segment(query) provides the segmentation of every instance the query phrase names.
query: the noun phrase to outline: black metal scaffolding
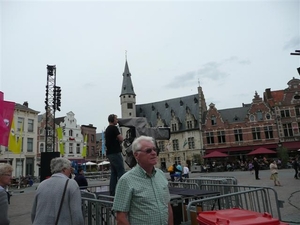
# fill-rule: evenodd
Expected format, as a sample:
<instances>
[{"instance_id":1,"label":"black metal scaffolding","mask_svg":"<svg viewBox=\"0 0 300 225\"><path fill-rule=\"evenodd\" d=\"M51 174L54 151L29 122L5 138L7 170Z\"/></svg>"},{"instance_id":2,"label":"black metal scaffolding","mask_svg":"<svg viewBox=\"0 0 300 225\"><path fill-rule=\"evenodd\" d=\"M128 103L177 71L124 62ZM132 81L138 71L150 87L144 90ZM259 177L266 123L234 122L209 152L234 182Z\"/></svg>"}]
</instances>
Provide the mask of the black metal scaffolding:
<instances>
[{"instance_id":1,"label":"black metal scaffolding","mask_svg":"<svg viewBox=\"0 0 300 225\"><path fill-rule=\"evenodd\" d=\"M46 113L45 140L45 148L46 152L54 152L55 146L55 97L56 75L56 66L54 65L47 65L47 79L46 90L45 107Z\"/></svg>"}]
</instances>

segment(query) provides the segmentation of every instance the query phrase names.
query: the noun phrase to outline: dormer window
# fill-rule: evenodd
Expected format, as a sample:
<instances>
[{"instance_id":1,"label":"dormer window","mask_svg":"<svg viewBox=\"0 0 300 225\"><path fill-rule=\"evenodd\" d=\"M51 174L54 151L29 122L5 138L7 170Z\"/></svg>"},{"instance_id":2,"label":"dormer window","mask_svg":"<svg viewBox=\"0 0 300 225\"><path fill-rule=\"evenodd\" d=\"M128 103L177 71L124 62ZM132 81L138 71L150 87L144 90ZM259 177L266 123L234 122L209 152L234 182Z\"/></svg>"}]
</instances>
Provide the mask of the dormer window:
<instances>
[{"instance_id":1,"label":"dormer window","mask_svg":"<svg viewBox=\"0 0 300 225\"><path fill-rule=\"evenodd\" d=\"M216 116L214 115L212 115L211 118L211 125L216 125L217 124L216 120Z\"/></svg>"}]
</instances>

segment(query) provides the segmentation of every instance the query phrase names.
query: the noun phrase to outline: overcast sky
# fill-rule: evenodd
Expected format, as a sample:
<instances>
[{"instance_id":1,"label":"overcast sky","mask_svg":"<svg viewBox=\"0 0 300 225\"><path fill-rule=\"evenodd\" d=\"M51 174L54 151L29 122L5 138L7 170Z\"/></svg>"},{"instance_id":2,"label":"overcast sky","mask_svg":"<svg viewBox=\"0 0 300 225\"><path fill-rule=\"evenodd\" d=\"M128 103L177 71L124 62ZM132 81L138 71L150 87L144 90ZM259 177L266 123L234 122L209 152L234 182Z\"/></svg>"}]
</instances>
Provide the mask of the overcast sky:
<instances>
[{"instance_id":1,"label":"overcast sky","mask_svg":"<svg viewBox=\"0 0 300 225\"><path fill-rule=\"evenodd\" d=\"M107 125L107 117L111 112L121 116L120 96L125 62L125 50L138 104L153 102L189 95L196 94L198 84L202 85L207 105L214 103L218 109L233 108L252 101L255 91L262 96L265 89L278 90L286 88L288 81L294 77L300 78L296 68L300 66L300 57L289 54L300 48L300 0L266 1L85 1L10 1L1 0L1 65L0 90L4 92L4 99L22 104L25 100L29 102L29 107L44 114L45 102L46 64L54 64L57 68L57 85L62 87L62 103L61 112L57 112L56 116L64 116L70 111L74 112L78 125L91 124L97 127L97 132L101 132Z\"/></svg>"}]
</instances>

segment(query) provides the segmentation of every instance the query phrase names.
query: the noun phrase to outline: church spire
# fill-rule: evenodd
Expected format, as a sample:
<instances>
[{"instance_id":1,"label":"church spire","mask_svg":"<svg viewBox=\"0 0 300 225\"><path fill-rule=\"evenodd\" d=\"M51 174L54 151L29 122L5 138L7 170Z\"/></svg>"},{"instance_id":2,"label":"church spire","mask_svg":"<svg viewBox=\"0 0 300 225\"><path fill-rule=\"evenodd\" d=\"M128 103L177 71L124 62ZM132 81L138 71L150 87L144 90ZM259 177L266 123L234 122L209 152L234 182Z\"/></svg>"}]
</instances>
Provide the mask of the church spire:
<instances>
[{"instance_id":1,"label":"church spire","mask_svg":"<svg viewBox=\"0 0 300 225\"><path fill-rule=\"evenodd\" d=\"M135 96L135 94L133 86L131 79L131 74L129 70L127 59L127 55L126 58L126 60L125 67L123 75L123 80L121 93L120 97L124 95L131 95Z\"/></svg>"}]
</instances>

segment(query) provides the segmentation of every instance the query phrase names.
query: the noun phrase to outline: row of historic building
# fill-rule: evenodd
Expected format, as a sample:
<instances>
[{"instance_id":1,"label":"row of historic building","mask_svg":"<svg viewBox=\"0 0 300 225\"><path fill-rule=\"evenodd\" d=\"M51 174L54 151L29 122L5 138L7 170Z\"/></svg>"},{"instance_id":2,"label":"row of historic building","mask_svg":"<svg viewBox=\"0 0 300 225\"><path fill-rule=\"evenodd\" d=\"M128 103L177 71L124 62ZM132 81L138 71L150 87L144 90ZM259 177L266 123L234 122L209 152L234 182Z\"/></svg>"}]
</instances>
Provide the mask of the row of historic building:
<instances>
[{"instance_id":1,"label":"row of historic building","mask_svg":"<svg viewBox=\"0 0 300 225\"><path fill-rule=\"evenodd\" d=\"M226 153L232 158L246 160L249 152L259 147L264 147L275 150L280 146L286 148L291 155L295 154L300 147L300 80L292 78L285 89L273 91L268 87L261 97L256 91L251 102L240 107L227 109L218 109L216 105L211 103L207 106L202 88L198 86L198 92L193 95L144 104L136 104L136 96L128 64L126 60L120 97L122 118L135 117L146 117L149 127L171 127L171 139L157 142L160 150L158 167L165 168L177 161L192 163L197 156L202 156L213 151L218 151ZM9 162L15 167L14 176L29 174L39 176L40 153L45 151L45 114L29 108L28 103L24 101L24 105L16 104L14 118L17 127L15 135L20 136L21 125L23 128L23 142L21 154L12 154L9 149L1 146L0 162ZM84 125L78 125L74 114L71 110L63 117L54 119L56 126L63 128L64 157L80 162L87 161L99 161L103 159L102 136L92 124ZM85 134L88 138L87 145L87 156L83 160L82 153ZM125 137L126 128L121 128L122 133ZM55 147L55 151L59 151L58 143Z\"/></svg>"}]
</instances>

